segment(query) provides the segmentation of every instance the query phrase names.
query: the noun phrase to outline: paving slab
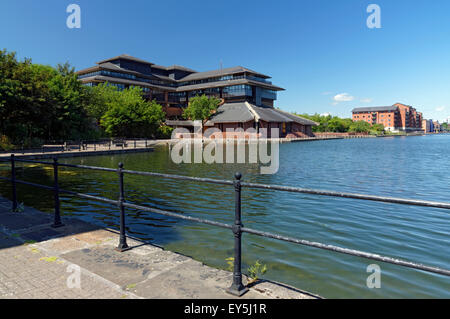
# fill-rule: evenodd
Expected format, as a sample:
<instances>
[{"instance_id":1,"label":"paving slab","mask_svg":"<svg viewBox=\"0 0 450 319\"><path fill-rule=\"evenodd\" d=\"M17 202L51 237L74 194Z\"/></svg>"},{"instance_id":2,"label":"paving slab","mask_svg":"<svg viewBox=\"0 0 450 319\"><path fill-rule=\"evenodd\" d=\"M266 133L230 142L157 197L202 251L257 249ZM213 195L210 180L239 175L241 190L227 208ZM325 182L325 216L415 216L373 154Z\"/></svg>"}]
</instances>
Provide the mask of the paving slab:
<instances>
[{"instance_id":1,"label":"paving slab","mask_svg":"<svg viewBox=\"0 0 450 319\"><path fill-rule=\"evenodd\" d=\"M10 201L0 198L0 272L0 298L71 298L146 298L189 299L205 298L210 299L224 299L237 298L225 292L232 281L232 273L207 266L186 256L168 251L137 239L126 238L131 249L121 253L115 250L120 239L117 231L100 227L75 218L64 218L64 228L50 228L52 216L27 207L20 213L10 213ZM259 282L249 286L249 292L240 298L246 299L277 298L290 298L301 299L318 297L285 285L271 282ZM71 274L72 266L80 271L80 288L74 289L69 287L68 279ZM248 280L244 275L244 286Z\"/></svg>"},{"instance_id":2,"label":"paving slab","mask_svg":"<svg viewBox=\"0 0 450 319\"><path fill-rule=\"evenodd\" d=\"M190 259L185 263L169 270L163 272L156 276L136 285L136 287L131 291L143 297L153 299L159 298L192 299L231 299L238 298L227 293L226 290L232 284L232 274L228 272L216 269L206 266L199 262ZM246 299L256 299L265 298L264 296L254 291L250 291L241 298Z\"/></svg>"},{"instance_id":3,"label":"paving slab","mask_svg":"<svg viewBox=\"0 0 450 319\"><path fill-rule=\"evenodd\" d=\"M50 224L51 222L50 217L44 215L39 217L31 215L20 213L13 213L5 212L0 214L0 225L5 228L14 231L24 230L41 225Z\"/></svg>"},{"instance_id":4,"label":"paving slab","mask_svg":"<svg viewBox=\"0 0 450 319\"><path fill-rule=\"evenodd\" d=\"M148 276L155 276L182 263L189 261L188 257L165 251L156 248L151 254L144 255L140 254L136 254L131 250L125 253L121 253L114 250L110 245L107 245L74 251L61 256L68 261L76 262L79 265L119 285L124 288L146 280Z\"/></svg>"},{"instance_id":5,"label":"paving slab","mask_svg":"<svg viewBox=\"0 0 450 319\"><path fill-rule=\"evenodd\" d=\"M80 273L79 286L70 287L67 282L70 280L72 264L58 257L49 255L45 252L33 245L22 245L0 250L0 299L13 299L17 298L24 299L84 299L88 298L103 299L107 299L138 298L133 294L122 290L118 287L103 279L83 270Z\"/></svg>"},{"instance_id":6,"label":"paving slab","mask_svg":"<svg viewBox=\"0 0 450 319\"><path fill-rule=\"evenodd\" d=\"M2 232L0 230L0 249L8 248L11 247L19 245L23 244L22 243L21 241L13 236L10 235Z\"/></svg>"},{"instance_id":7,"label":"paving slab","mask_svg":"<svg viewBox=\"0 0 450 319\"><path fill-rule=\"evenodd\" d=\"M86 222L77 218L69 217L62 216L62 222L64 223L64 227L56 228L55 230L62 234L66 235L65 236L73 234L81 234L86 233L88 234L97 230L101 229L102 228L98 226L91 223Z\"/></svg>"},{"instance_id":8,"label":"paving slab","mask_svg":"<svg viewBox=\"0 0 450 319\"><path fill-rule=\"evenodd\" d=\"M21 237L25 238L25 239L39 242L54 238L63 236L63 235L51 228L47 227L48 228L45 228L28 232L22 232Z\"/></svg>"}]
</instances>

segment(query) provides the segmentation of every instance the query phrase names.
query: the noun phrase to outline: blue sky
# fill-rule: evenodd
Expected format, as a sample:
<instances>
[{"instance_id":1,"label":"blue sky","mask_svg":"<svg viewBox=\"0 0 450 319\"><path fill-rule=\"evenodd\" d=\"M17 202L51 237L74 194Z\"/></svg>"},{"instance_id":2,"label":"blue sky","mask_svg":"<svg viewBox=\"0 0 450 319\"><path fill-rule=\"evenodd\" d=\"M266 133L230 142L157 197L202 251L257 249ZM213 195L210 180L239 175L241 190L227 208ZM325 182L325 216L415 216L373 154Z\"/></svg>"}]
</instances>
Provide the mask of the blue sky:
<instances>
[{"instance_id":1,"label":"blue sky","mask_svg":"<svg viewBox=\"0 0 450 319\"><path fill-rule=\"evenodd\" d=\"M78 69L88 67L103 59L125 53L162 65L180 64L201 71L219 68L221 60L224 67L241 65L272 76L274 84L287 89L278 95L277 106L285 110L303 113L329 113L350 118L352 108L359 106L384 106L400 102L414 106L428 118L443 120L450 116L450 18L450 0L421 1L405 0L330 0L262 1L237 0L217 1L177 0L153 1L145 0L111 1L97 0L1 0L0 5L0 47L17 52L20 58L29 57L36 63L55 65L66 60ZM68 29L66 7L73 3L81 6L82 29ZM381 29L369 29L365 23L369 14L365 10L373 2L381 7Z\"/></svg>"}]
</instances>

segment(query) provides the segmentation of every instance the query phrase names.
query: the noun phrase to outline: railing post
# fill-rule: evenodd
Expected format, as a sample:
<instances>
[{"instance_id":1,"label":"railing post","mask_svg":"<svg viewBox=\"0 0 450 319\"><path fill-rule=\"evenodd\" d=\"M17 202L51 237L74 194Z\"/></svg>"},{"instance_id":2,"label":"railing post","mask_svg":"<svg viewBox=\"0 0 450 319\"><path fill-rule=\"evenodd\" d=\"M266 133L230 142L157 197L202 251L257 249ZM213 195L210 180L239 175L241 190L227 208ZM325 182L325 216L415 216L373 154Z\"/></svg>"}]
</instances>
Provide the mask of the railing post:
<instances>
[{"instance_id":1,"label":"railing post","mask_svg":"<svg viewBox=\"0 0 450 319\"><path fill-rule=\"evenodd\" d=\"M11 154L11 172L12 178L11 176L12 182L12 210L13 212L17 211L18 205L17 201L16 184L15 165L15 155L13 154Z\"/></svg>"},{"instance_id":2,"label":"railing post","mask_svg":"<svg viewBox=\"0 0 450 319\"><path fill-rule=\"evenodd\" d=\"M123 163L119 163L118 176L119 174L119 189L120 193L119 197L120 219L120 238L119 245L116 249L117 251L122 252L123 252L129 249L129 245L128 247L126 240L125 227L125 209L123 205L124 201L125 201L124 196L123 170Z\"/></svg>"},{"instance_id":3,"label":"railing post","mask_svg":"<svg viewBox=\"0 0 450 319\"><path fill-rule=\"evenodd\" d=\"M59 159L55 158L53 159L54 177L54 222L52 225L53 228L57 228L65 225L61 222L60 209L59 186L58 179L58 160Z\"/></svg>"},{"instance_id":4,"label":"railing post","mask_svg":"<svg viewBox=\"0 0 450 319\"><path fill-rule=\"evenodd\" d=\"M241 221L241 180L242 176L241 173L236 173L235 176L234 186L235 190L235 222L233 226L234 239L234 261L233 282L230 288L226 291L231 294L239 297L245 294L249 289L242 284L241 261L241 246L242 229L243 225Z\"/></svg>"},{"instance_id":5,"label":"railing post","mask_svg":"<svg viewBox=\"0 0 450 319\"><path fill-rule=\"evenodd\" d=\"M134 147L136 150L136 139L134 139Z\"/></svg>"}]
</instances>

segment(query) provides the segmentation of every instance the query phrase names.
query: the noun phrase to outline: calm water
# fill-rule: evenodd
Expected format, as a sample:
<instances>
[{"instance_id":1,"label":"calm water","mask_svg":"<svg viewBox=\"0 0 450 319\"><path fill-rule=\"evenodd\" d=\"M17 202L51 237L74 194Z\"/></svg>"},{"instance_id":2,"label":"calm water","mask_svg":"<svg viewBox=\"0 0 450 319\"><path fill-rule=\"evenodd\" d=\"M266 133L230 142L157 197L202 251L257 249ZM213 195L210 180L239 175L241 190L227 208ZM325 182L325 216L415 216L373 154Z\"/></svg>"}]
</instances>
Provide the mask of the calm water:
<instances>
[{"instance_id":1,"label":"calm water","mask_svg":"<svg viewBox=\"0 0 450 319\"><path fill-rule=\"evenodd\" d=\"M66 159L61 162L117 168L120 161L129 169L228 179L232 179L235 171L241 171L246 181L350 192L449 202L450 182L448 175L450 168L450 135L340 140L284 144L280 145L280 169L276 175L260 175L258 165L172 164L168 148L160 147L153 153ZM243 221L245 226L298 238L400 258L450 269L450 212L444 210L268 191L243 189ZM409 298L450 298L450 278L378 262L382 270L381 289L370 289L366 287L367 266L375 262L363 259L244 234L243 247L243 271L257 260L269 266L265 278L283 282L331 298ZM125 176L126 196L128 201L232 224L234 212L233 187L133 176ZM225 259L233 255L233 236L229 230L191 223L144 212L128 211L127 221L129 234L195 258L206 264L222 268L227 268ZM117 199L117 174L62 169L60 179L63 188ZM99 224L117 228L118 212L116 207L68 197L62 197L62 209L65 214L77 215ZM29 205L52 213L52 193L20 185L19 200ZM50 185L52 181L52 169L33 165L24 165L19 168L17 177ZM10 192L9 185L0 181L0 193L8 197ZM9 175L5 167L0 174Z\"/></svg>"}]
</instances>

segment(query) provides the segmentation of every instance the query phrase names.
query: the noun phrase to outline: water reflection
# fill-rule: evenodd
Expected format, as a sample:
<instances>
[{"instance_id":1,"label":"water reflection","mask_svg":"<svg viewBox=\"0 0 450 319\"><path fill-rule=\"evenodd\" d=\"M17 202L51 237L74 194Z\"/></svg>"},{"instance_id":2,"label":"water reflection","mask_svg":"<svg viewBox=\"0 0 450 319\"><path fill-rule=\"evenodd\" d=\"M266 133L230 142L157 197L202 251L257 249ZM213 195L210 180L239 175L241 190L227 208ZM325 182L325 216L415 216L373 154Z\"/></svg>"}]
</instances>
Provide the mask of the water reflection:
<instances>
[{"instance_id":1,"label":"water reflection","mask_svg":"<svg viewBox=\"0 0 450 319\"><path fill-rule=\"evenodd\" d=\"M428 136L385 139L363 139L282 144L280 148L280 169L275 175L261 175L257 164L176 164L172 162L168 148L159 146L154 153L65 159L60 162L116 168L119 162L124 162L126 169L225 179L232 179L236 171L243 172L244 181L341 191L442 201L447 201L450 187L446 173L450 168L450 162L441 154L450 154L450 136ZM446 268L450 265L449 214L444 210L423 208L336 198L250 189L244 189L242 195L244 225L255 229L411 260ZM268 265L267 278L284 282L329 297L450 297L448 278L380 263L382 271L382 289L370 289L366 288L367 268L371 261L244 234L244 268L258 260ZM232 186L204 184L159 178L127 175L125 179L126 200L135 203L226 223L232 223L234 214L234 190ZM146 212L127 210L128 232L133 235L193 257L213 266L226 268L225 259L233 255L233 236L229 230L191 223ZM117 175L113 173L63 169L60 177L63 188L116 199L118 190ZM63 213L78 215L97 223L117 228L118 207L63 196L62 204ZM19 185L20 200L34 207L51 212L53 198L50 192ZM19 178L51 185L52 179L51 171L39 167L22 165ZM6 196L10 193L8 184L0 182L0 192ZM9 171L0 169L0 174L7 175Z\"/></svg>"}]
</instances>

